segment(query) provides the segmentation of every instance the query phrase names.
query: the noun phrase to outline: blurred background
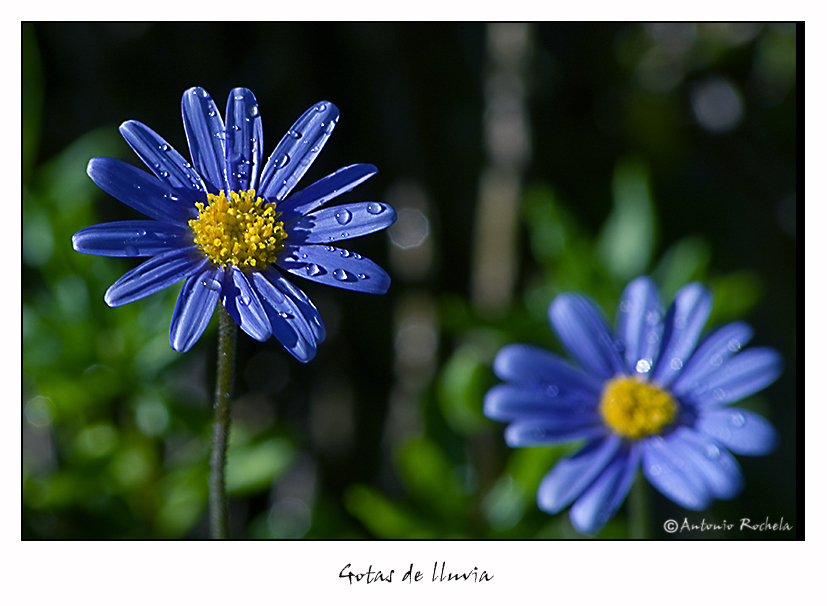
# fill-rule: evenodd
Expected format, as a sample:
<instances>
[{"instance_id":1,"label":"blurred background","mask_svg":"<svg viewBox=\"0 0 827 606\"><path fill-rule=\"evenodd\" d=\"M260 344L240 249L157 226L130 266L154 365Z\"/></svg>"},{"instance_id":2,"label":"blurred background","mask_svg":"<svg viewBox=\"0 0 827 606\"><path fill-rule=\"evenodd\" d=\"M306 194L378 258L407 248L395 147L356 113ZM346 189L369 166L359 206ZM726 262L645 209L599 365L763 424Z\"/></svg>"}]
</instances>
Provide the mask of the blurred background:
<instances>
[{"instance_id":1,"label":"blurred background","mask_svg":"<svg viewBox=\"0 0 827 606\"><path fill-rule=\"evenodd\" d=\"M552 517L537 509L535 493L542 476L575 445L511 450L503 442L503 426L481 415L483 395L496 381L490 366L499 347L512 342L532 343L563 354L547 323L547 306L559 292L577 290L593 297L612 320L619 294L631 277L652 274L667 305L678 288L691 279L709 284L716 300L709 326L742 317L756 329L753 343L781 350L787 370L775 384L741 404L766 416L780 432L780 448L765 458L738 457L747 481L741 497L700 512L685 511L646 485L651 538L790 539L797 533L796 384L796 25L784 24L394 24L45 23L23 25L22 530L23 539L206 538L208 466L217 320L186 355L169 349L168 330L178 286L120 308L107 308L102 294L135 260L80 255L72 250L71 234L93 223L141 217L94 185L84 171L89 158L108 155L145 168L116 130L128 118L144 122L188 157L180 110L181 94L192 85L206 88L222 109L232 87L250 87L260 104L268 154L302 111L326 98L342 111L336 132L298 188L347 165L364 161L378 166L379 174L335 202L378 200L392 204L400 217L392 229L353 241L347 246L386 267L393 284L385 297L344 291L294 279L319 307L328 332L315 360L302 366L274 339L260 344L241 333L227 477L233 538L336 539L403 538L576 538L566 512ZM664 534L664 519L778 521L783 516L794 532ZM632 533L625 504L599 536L620 539Z\"/></svg>"}]
</instances>

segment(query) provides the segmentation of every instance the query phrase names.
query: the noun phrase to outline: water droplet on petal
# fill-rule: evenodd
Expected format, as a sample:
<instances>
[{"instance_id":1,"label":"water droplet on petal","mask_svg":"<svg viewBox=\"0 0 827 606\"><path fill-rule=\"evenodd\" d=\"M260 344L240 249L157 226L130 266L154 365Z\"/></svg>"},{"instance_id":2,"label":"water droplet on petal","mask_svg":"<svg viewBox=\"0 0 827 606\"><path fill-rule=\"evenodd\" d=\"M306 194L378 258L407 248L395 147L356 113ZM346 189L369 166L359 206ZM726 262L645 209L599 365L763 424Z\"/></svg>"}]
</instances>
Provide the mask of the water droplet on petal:
<instances>
[{"instance_id":1,"label":"water droplet on petal","mask_svg":"<svg viewBox=\"0 0 827 606\"><path fill-rule=\"evenodd\" d=\"M320 112L322 112L326 110L327 108L327 104L325 103L321 103L315 107L315 111Z\"/></svg>"},{"instance_id":2,"label":"water droplet on petal","mask_svg":"<svg viewBox=\"0 0 827 606\"><path fill-rule=\"evenodd\" d=\"M722 364L723 360L721 356L717 354L714 354L710 359L710 364L714 366L719 366Z\"/></svg>"},{"instance_id":3,"label":"water droplet on petal","mask_svg":"<svg viewBox=\"0 0 827 606\"><path fill-rule=\"evenodd\" d=\"M287 135L294 139L300 139L303 135L299 132L291 129L287 133Z\"/></svg>"},{"instance_id":4,"label":"water droplet on petal","mask_svg":"<svg viewBox=\"0 0 827 606\"><path fill-rule=\"evenodd\" d=\"M243 306L249 306L251 299L246 296L242 295L237 298L238 303Z\"/></svg>"},{"instance_id":5,"label":"water droplet on petal","mask_svg":"<svg viewBox=\"0 0 827 606\"><path fill-rule=\"evenodd\" d=\"M636 362L635 368L638 373L644 374L650 371L651 367L651 360L647 359L641 359Z\"/></svg>"},{"instance_id":6,"label":"water droplet on petal","mask_svg":"<svg viewBox=\"0 0 827 606\"><path fill-rule=\"evenodd\" d=\"M341 269L338 269L334 270L333 274L334 278L340 281L347 281L349 277L349 273L344 270L340 268Z\"/></svg>"},{"instance_id":7,"label":"water droplet on petal","mask_svg":"<svg viewBox=\"0 0 827 606\"><path fill-rule=\"evenodd\" d=\"M124 247L124 252L126 256L137 256L139 251L138 250L135 246L128 245Z\"/></svg>"},{"instance_id":8,"label":"water droplet on petal","mask_svg":"<svg viewBox=\"0 0 827 606\"><path fill-rule=\"evenodd\" d=\"M725 393L723 389L719 388L716 388L713 392L712 394L713 398L720 401L721 400L725 397Z\"/></svg>"},{"instance_id":9,"label":"water droplet on petal","mask_svg":"<svg viewBox=\"0 0 827 606\"><path fill-rule=\"evenodd\" d=\"M368 203L366 209L369 214L376 215L380 214L386 210L384 206L380 204L375 202L370 202L372 203Z\"/></svg>"},{"instance_id":10,"label":"water droplet on petal","mask_svg":"<svg viewBox=\"0 0 827 606\"><path fill-rule=\"evenodd\" d=\"M357 277L362 280L370 279L369 278L369 276L363 273L359 273Z\"/></svg>"},{"instance_id":11,"label":"water droplet on petal","mask_svg":"<svg viewBox=\"0 0 827 606\"><path fill-rule=\"evenodd\" d=\"M713 444L708 444L705 449L705 454L707 458L714 460L720 457L720 451L718 447Z\"/></svg>"},{"instance_id":12,"label":"water droplet on petal","mask_svg":"<svg viewBox=\"0 0 827 606\"><path fill-rule=\"evenodd\" d=\"M280 311L279 314L280 317L286 320L288 319L292 319L293 317L293 315L283 311Z\"/></svg>"},{"instance_id":13,"label":"water droplet on petal","mask_svg":"<svg viewBox=\"0 0 827 606\"><path fill-rule=\"evenodd\" d=\"M252 106L248 109L249 114L253 117L257 117L260 114L259 107L256 105Z\"/></svg>"},{"instance_id":14,"label":"water droplet on petal","mask_svg":"<svg viewBox=\"0 0 827 606\"><path fill-rule=\"evenodd\" d=\"M550 397L555 397L559 394L559 390L558 386L554 385L549 385L546 389L546 394Z\"/></svg>"},{"instance_id":15,"label":"water droplet on petal","mask_svg":"<svg viewBox=\"0 0 827 606\"><path fill-rule=\"evenodd\" d=\"M746 422L744 416L740 413L733 413L728 420L729 424L735 427L742 427Z\"/></svg>"},{"instance_id":16,"label":"water droplet on petal","mask_svg":"<svg viewBox=\"0 0 827 606\"><path fill-rule=\"evenodd\" d=\"M167 144L164 144L160 146L160 148L161 150L167 152L171 151L171 147Z\"/></svg>"},{"instance_id":17,"label":"water droplet on petal","mask_svg":"<svg viewBox=\"0 0 827 606\"><path fill-rule=\"evenodd\" d=\"M306 273L310 276L314 276L318 275L322 273L322 268L316 264L308 264L306 267Z\"/></svg>"},{"instance_id":18,"label":"water droplet on petal","mask_svg":"<svg viewBox=\"0 0 827 606\"><path fill-rule=\"evenodd\" d=\"M346 250L342 249L340 252L340 256L345 258L350 257L350 252Z\"/></svg>"},{"instance_id":19,"label":"water droplet on petal","mask_svg":"<svg viewBox=\"0 0 827 606\"><path fill-rule=\"evenodd\" d=\"M275 160L275 165L276 169L280 169L285 167L289 163L290 159L289 155L286 153L281 153Z\"/></svg>"},{"instance_id":20,"label":"water droplet on petal","mask_svg":"<svg viewBox=\"0 0 827 606\"><path fill-rule=\"evenodd\" d=\"M652 465L649 469L650 475L655 476L659 476L662 472L662 468L658 465Z\"/></svg>"},{"instance_id":21,"label":"water droplet on petal","mask_svg":"<svg viewBox=\"0 0 827 606\"><path fill-rule=\"evenodd\" d=\"M221 282L213 278L208 278L201 281L201 285L212 291L220 291L221 287Z\"/></svg>"},{"instance_id":22,"label":"water droplet on petal","mask_svg":"<svg viewBox=\"0 0 827 606\"><path fill-rule=\"evenodd\" d=\"M338 223L342 225L345 225L351 221L352 217L352 213L348 209L344 208L339 210L335 213L335 217Z\"/></svg>"}]
</instances>

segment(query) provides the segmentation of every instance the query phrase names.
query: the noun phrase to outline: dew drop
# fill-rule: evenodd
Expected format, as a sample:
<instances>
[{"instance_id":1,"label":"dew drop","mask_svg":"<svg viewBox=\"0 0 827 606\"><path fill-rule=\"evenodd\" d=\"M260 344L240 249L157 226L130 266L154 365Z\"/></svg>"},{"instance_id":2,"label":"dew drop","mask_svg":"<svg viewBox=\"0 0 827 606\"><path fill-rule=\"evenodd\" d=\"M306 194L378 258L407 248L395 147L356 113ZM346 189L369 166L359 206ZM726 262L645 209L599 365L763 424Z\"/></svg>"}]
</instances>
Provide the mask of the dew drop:
<instances>
[{"instance_id":1,"label":"dew drop","mask_svg":"<svg viewBox=\"0 0 827 606\"><path fill-rule=\"evenodd\" d=\"M334 270L333 274L334 278L340 281L347 281L349 277L349 273L344 270L340 268L335 270Z\"/></svg>"},{"instance_id":2,"label":"dew drop","mask_svg":"<svg viewBox=\"0 0 827 606\"><path fill-rule=\"evenodd\" d=\"M315 111L320 112L322 112L326 110L327 108L327 104L325 103L321 103L315 107Z\"/></svg>"},{"instance_id":3,"label":"dew drop","mask_svg":"<svg viewBox=\"0 0 827 606\"><path fill-rule=\"evenodd\" d=\"M303 135L299 132L291 129L287 133L287 135L294 139L300 139Z\"/></svg>"},{"instance_id":4,"label":"dew drop","mask_svg":"<svg viewBox=\"0 0 827 606\"><path fill-rule=\"evenodd\" d=\"M237 299L238 303L243 306L249 306L251 302L250 298L244 295L237 297Z\"/></svg>"},{"instance_id":5,"label":"dew drop","mask_svg":"<svg viewBox=\"0 0 827 606\"><path fill-rule=\"evenodd\" d=\"M291 319L294 317L290 314L286 312L282 311L280 311L279 314L280 317L286 320Z\"/></svg>"},{"instance_id":6,"label":"dew drop","mask_svg":"<svg viewBox=\"0 0 827 606\"><path fill-rule=\"evenodd\" d=\"M352 253L352 257L355 259L360 260L362 259L362 256L360 254L356 253Z\"/></svg>"},{"instance_id":7,"label":"dew drop","mask_svg":"<svg viewBox=\"0 0 827 606\"><path fill-rule=\"evenodd\" d=\"M335 213L335 217L338 223L342 225L348 224L351 220L353 215L348 209L344 208L339 210Z\"/></svg>"},{"instance_id":8,"label":"dew drop","mask_svg":"<svg viewBox=\"0 0 827 606\"><path fill-rule=\"evenodd\" d=\"M728 420L729 424L735 427L743 427L746 422L744 416L740 413L733 413Z\"/></svg>"},{"instance_id":9,"label":"dew drop","mask_svg":"<svg viewBox=\"0 0 827 606\"><path fill-rule=\"evenodd\" d=\"M741 344L737 339L731 339L728 343L728 349L733 352L736 352L740 350L742 345Z\"/></svg>"},{"instance_id":10,"label":"dew drop","mask_svg":"<svg viewBox=\"0 0 827 606\"><path fill-rule=\"evenodd\" d=\"M340 252L340 256L346 258L350 257L351 255L352 254L348 251L344 249L343 248Z\"/></svg>"},{"instance_id":11,"label":"dew drop","mask_svg":"<svg viewBox=\"0 0 827 606\"><path fill-rule=\"evenodd\" d=\"M710 359L710 364L713 366L719 366L722 364L723 360L721 356L717 354L714 354Z\"/></svg>"},{"instance_id":12,"label":"dew drop","mask_svg":"<svg viewBox=\"0 0 827 606\"><path fill-rule=\"evenodd\" d=\"M134 246L128 245L124 248L124 252L126 256L137 256L139 252L137 248Z\"/></svg>"},{"instance_id":13,"label":"dew drop","mask_svg":"<svg viewBox=\"0 0 827 606\"><path fill-rule=\"evenodd\" d=\"M682 360L679 358L673 358L670 362L670 368L673 370L679 370L682 368L683 364Z\"/></svg>"},{"instance_id":14,"label":"dew drop","mask_svg":"<svg viewBox=\"0 0 827 606\"><path fill-rule=\"evenodd\" d=\"M546 389L546 395L550 397L555 397L559 394L559 390L558 386L554 385L549 385Z\"/></svg>"},{"instance_id":15,"label":"dew drop","mask_svg":"<svg viewBox=\"0 0 827 606\"><path fill-rule=\"evenodd\" d=\"M166 179L167 178L170 176L168 172L164 170L163 170L158 173L159 177Z\"/></svg>"},{"instance_id":16,"label":"dew drop","mask_svg":"<svg viewBox=\"0 0 827 606\"><path fill-rule=\"evenodd\" d=\"M649 469L650 475L655 476L659 476L662 472L662 468L658 465L651 465Z\"/></svg>"},{"instance_id":17,"label":"dew drop","mask_svg":"<svg viewBox=\"0 0 827 606\"><path fill-rule=\"evenodd\" d=\"M723 389L719 388L716 388L713 392L712 394L713 398L720 401L721 400L725 397L725 393Z\"/></svg>"},{"instance_id":18,"label":"dew drop","mask_svg":"<svg viewBox=\"0 0 827 606\"><path fill-rule=\"evenodd\" d=\"M357 277L362 280L370 279L369 278L369 276L363 273L359 273Z\"/></svg>"},{"instance_id":19,"label":"dew drop","mask_svg":"<svg viewBox=\"0 0 827 606\"><path fill-rule=\"evenodd\" d=\"M280 169L285 167L290 161L290 156L286 153L282 153L277 157L275 161L275 165L276 169Z\"/></svg>"},{"instance_id":20,"label":"dew drop","mask_svg":"<svg viewBox=\"0 0 827 606\"><path fill-rule=\"evenodd\" d=\"M306 273L310 276L316 276L322 273L322 268L316 264L308 264L306 267Z\"/></svg>"},{"instance_id":21,"label":"dew drop","mask_svg":"<svg viewBox=\"0 0 827 606\"><path fill-rule=\"evenodd\" d=\"M209 117L215 117L217 114L216 110L213 109L208 112Z\"/></svg>"},{"instance_id":22,"label":"dew drop","mask_svg":"<svg viewBox=\"0 0 827 606\"><path fill-rule=\"evenodd\" d=\"M147 232L145 232L147 231L142 229L137 231L137 235L138 237L142 237L146 236Z\"/></svg>"},{"instance_id":23,"label":"dew drop","mask_svg":"<svg viewBox=\"0 0 827 606\"><path fill-rule=\"evenodd\" d=\"M720 457L720 451L718 447L713 444L708 444L705 449L705 454L707 458L714 460Z\"/></svg>"},{"instance_id":24,"label":"dew drop","mask_svg":"<svg viewBox=\"0 0 827 606\"><path fill-rule=\"evenodd\" d=\"M381 214L386 209L380 203L372 202L367 205L366 209L369 214L376 215Z\"/></svg>"},{"instance_id":25,"label":"dew drop","mask_svg":"<svg viewBox=\"0 0 827 606\"><path fill-rule=\"evenodd\" d=\"M208 289L212 291L219 291L221 288L221 283L217 280L213 278L208 278L201 281L201 285Z\"/></svg>"},{"instance_id":26,"label":"dew drop","mask_svg":"<svg viewBox=\"0 0 827 606\"><path fill-rule=\"evenodd\" d=\"M259 107L256 105L250 107L248 111L250 115L250 116L255 117L259 116L260 110L259 112Z\"/></svg>"},{"instance_id":27,"label":"dew drop","mask_svg":"<svg viewBox=\"0 0 827 606\"><path fill-rule=\"evenodd\" d=\"M651 367L651 360L647 359L641 359L636 362L635 368L638 373L644 374L650 371Z\"/></svg>"},{"instance_id":28,"label":"dew drop","mask_svg":"<svg viewBox=\"0 0 827 606\"><path fill-rule=\"evenodd\" d=\"M160 146L160 149L165 152L167 152L171 151L171 147L167 144L164 144Z\"/></svg>"}]
</instances>

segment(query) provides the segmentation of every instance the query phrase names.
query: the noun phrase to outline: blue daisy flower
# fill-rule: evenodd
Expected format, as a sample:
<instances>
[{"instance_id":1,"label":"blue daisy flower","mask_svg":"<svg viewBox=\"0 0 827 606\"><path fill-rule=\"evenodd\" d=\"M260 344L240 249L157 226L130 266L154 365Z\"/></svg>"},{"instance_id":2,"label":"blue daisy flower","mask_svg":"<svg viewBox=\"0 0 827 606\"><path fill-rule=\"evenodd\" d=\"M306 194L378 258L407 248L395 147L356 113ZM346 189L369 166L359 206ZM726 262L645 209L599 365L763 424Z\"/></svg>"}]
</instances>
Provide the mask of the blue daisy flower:
<instances>
[{"instance_id":1,"label":"blue daisy flower","mask_svg":"<svg viewBox=\"0 0 827 606\"><path fill-rule=\"evenodd\" d=\"M86 172L100 188L151 219L103 223L83 229L72 237L75 251L106 256L150 258L118 279L104 294L108 306L123 305L185 280L172 314L169 342L174 350L187 352L203 333L219 300L243 331L261 342L274 335L292 355L304 363L312 359L325 336L323 321L310 299L282 275L281 271L324 284L369 293L385 294L391 279L380 266L360 255L330 244L388 228L396 219L394 208L379 202L352 203L321 209L323 205L374 175L378 170L371 164L356 164L340 169L287 198L315 159L338 122L339 111L331 102L319 102L305 112L283 137L267 161L263 162L263 131L258 105L252 91L238 87L230 93L224 121L214 101L204 89L196 86L183 93L182 113L192 164L147 126L133 120L121 124L120 133L154 175L112 158L93 158Z\"/></svg>"},{"instance_id":2,"label":"blue daisy flower","mask_svg":"<svg viewBox=\"0 0 827 606\"><path fill-rule=\"evenodd\" d=\"M770 452L776 444L776 431L761 415L727 406L764 388L778 377L782 368L781 356L771 348L757 347L739 351L752 335L750 327L740 321L727 324L697 342L711 310L711 295L705 287L693 282L680 289L665 316L657 289L650 279L641 276L628 284L620 301L614 334L596 304L586 297L569 293L558 296L549 307L550 322L558 337L582 368L578 369L550 352L529 345L509 344L497 354L493 370L505 383L493 387L485 396L484 411L492 419L508 422L504 437L511 448L585 440L585 445L574 455L558 462L542 481L538 490L538 506L553 515L571 504L570 517L574 527L583 534L596 534L624 501L639 465L650 484L676 503L690 510L704 510L714 498L729 499L737 495L744 485L740 468L732 454L761 455Z\"/></svg>"}]
</instances>

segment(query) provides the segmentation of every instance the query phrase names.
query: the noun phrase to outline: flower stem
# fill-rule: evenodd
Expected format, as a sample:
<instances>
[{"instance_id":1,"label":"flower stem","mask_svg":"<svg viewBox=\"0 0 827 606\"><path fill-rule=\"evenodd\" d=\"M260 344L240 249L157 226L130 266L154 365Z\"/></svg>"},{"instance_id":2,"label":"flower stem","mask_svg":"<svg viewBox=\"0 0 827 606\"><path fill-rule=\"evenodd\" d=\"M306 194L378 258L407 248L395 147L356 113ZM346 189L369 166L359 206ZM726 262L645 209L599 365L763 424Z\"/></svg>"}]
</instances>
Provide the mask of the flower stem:
<instances>
[{"instance_id":1,"label":"flower stem","mask_svg":"<svg viewBox=\"0 0 827 606\"><path fill-rule=\"evenodd\" d=\"M236 347L236 324L223 306L219 304L219 333L215 401L214 405L215 417L213 428L213 447L211 457L210 488L210 519L211 539L225 539L229 538L228 527L228 509L224 475L227 446L231 418L230 414L231 396L234 374Z\"/></svg>"},{"instance_id":2,"label":"flower stem","mask_svg":"<svg viewBox=\"0 0 827 606\"><path fill-rule=\"evenodd\" d=\"M631 539L645 539L649 538L648 518L648 507L646 491L646 482L642 473L638 472L631 487L628 501L629 521L629 534Z\"/></svg>"}]
</instances>

